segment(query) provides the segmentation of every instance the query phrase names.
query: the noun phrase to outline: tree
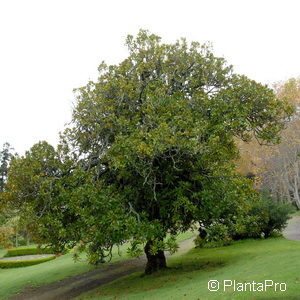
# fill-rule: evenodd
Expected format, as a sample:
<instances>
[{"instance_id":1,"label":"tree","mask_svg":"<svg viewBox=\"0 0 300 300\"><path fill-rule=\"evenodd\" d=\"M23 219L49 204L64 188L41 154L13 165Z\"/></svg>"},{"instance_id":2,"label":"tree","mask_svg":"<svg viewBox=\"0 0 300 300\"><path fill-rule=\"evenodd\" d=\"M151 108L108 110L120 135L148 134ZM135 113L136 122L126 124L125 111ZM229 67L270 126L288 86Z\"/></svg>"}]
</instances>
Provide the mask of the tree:
<instances>
[{"instance_id":1,"label":"tree","mask_svg":"<svg viewBox=\"0 0 300 300\"><path fill-rule=\"evenodd\" d=\"M279 98L284 100L295 107L295 113L292 118L287 127L281 134L281 143L268 151L269 155L264 159L265 169L261 176L262 178L262 187L270 191L277 200L291 202L299 209L300 207L300 169L299 164L300 142L299 130L300 123L299 116L300 94L300 79L291 78L285 82L277 83L275 86L276 92Z\"/></svg>"},{"instance_id":2,"label":"tree","mask_svg":"<svg viewBox=\"0 0 300 300\"><path fill-rule=\"evenodd\" d=\"M52 242L48 236L44 236L43 228L46 226L48 231L54 230L52 224L47 224L47 219L40 220L44 217L43 213L47 211L48 215L52 212L53 217L55 218L53 213L56 209L53 200L58 193L56 183L62 171L62 165L54 148L44 141L36 144L22 156L15 155L12 159L10 164L8 180L2 197L5 205L5 209L11 212L9 222L14 224L17 239L18 233L23 231L27 239L28 231L36 242Z\"/></svg>"},{"instance_id":3,"label":"tree","mask_svg":"<svg viewBox=\"0 0 300 300\"><path fill-rule=\"evenodd\" d=\"M278 82L274 84L274 88L279 98L299 108L300 104L300 78L291 78L284 82Z\"/></svg>"},{"instance_id":4,"label":"tree","mask_svg":"<svg viewBox=\"0 0 300 300\"><path fill-rule=\"evenodd\" d=\"M12 157L11 151L13 150L10 145L9 143L4 143L1 151L0 152L0 245L4 246L8 246L10 242L10 240L14 232L13 228L7 224L9 218L9 214L7 210L4 209L4 201L3 197L5 189L5 185L7 181L8 173L9 163Z\"/></svg>"},{"instance_id":5,"label":"tree","mask_svg":"<svg viewBox=\"0 0 300 300\"><path fill-rule=\"evenodd\" d=\"M278 135L283 126L284 121L291 112L291 108L276 98L272 90L243 76L234 74L231 66L228 66L223 58L215 57L208 46L195 43L188 44L184 39L173 44L163 44L157 36L141 30L135 39L129 35L126 42L130 56L118 65L108 66L102 63L99 68L99 77L97 82L89 82L86 86L76 90L78 101L73 113L73 126L68 135L69 141L76 150L83 163L95 176L94 185L103 191L109 191L117 197L123 215L130 215L140 222L144 222L142 234L140 229L132 236L137 240L146 241L145 251L148 259L146 274L166 266L164 255L164 238L168 232L173 233L186 229L196 220L202 200L198 192L203 190L203 180L209 177L213 178L227 168L228 162L237 157L237 150L233 137L250 140L252 134L261 142L272 143L278 141ZM108 245L95 242L95 248L100 249ZM82 202L83 207L89 207L90 203Z\"/></svg>"},{"instance_id":6,"label":"tree","mask_svg":"<svg viewBox=\"0 0 300 300\"><path fill-rule=\"evenodd\" d=\"M287 117L291 114L291 108L276 98L272 90L244 76L235 74L223 58L215 57L209 47L195 42L189 44L183 39L173 44L164 44L159 37L141 29L136 38L128 36L126 43L130 55L118 65L107 66L104 62L100 65L98 80L76 90L77 103L73 113L73 124L63 135L58 154L66 171L60 172L57 180L47 179L46 183L52 182L52 193L46 193L50 204L44 211L40 222L51 225L43 227L54 244L65 245L80 242L80 249L88 251L91 261L95 262L109 254L113 245L131 242L131 253L140 254L142 244L147 257L146 275L166 267L165 250L175 251L174 235L189 228L210 215L218 215L218 205L225 205L219 197L213 197L208 180L227 180L233 173L231 163L239 154L233 137L249 140L253 136L262 142L275 143ZM50 187L41 180L39 186ZM168 232L172 238L166 239Z\"/></svg>"},{"instance_id":7,"label":"tree","mask_svg":"<svg viewBox=\"0 0 300 300\"><path fill-rule=\"evenodd\" d=\"M269 162L270 162L272 156L276 156L280 152L279 145L262 145L257 141L255 139L250 142L245 142L239 139L236 140L241 155L237 162L238 171L245 175L249 173L255 174L258 185L263 181L270 166ZM294 146L299 138L297 135L297 122L299 122L300 94L300 78L292 78L286 81L278 82L273 84L273 88L277 97L295 108L295 112L290 121L287 125L285 130L281 134L281 140L284 144L287 136L291 139ZM273 182L275 186L277 183Z\"/></svg>"},{"instance_id":8,"label":"tree","mask_svg":"<svg viewBox=\"0 0 300 300\"><path fill-rule=\"evenodd\" d=\"M0 192L3 192L4 190L4 185L6 181L7 178L9 161L10 161L12 155L11 152L12 148L11 148L9 143L5 143L4 142L2 151L0 153Z\"/></svg>"},{"instance_id":9,"label":"tree","mask_svg":"<svg viewBox=\"0 0 300 300\"><path fill-rule=\"evenodd\" d=\"M294 204L300 210L300 167L299 163L300 145L300 137L299 135L300 123L299 119L294 119L289 125L287 129L283 132L281 144L274 149L272 155L265 161L266 169L262 174L262 185L265 189L269 190L276 199L280 201L286 201Z\"/></svg>"}]
</instances>

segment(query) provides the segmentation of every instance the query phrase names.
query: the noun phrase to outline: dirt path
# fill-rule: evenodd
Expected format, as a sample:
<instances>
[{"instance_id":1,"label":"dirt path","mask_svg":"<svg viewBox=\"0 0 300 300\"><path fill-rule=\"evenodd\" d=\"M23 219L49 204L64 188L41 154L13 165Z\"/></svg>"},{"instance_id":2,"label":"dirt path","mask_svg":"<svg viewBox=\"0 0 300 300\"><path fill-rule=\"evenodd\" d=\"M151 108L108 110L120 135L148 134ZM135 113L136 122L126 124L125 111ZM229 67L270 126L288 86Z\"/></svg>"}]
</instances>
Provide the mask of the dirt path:
<instances>
[{"instance_id":1,"label":"dirt path","mask_svg":"<svg viewBox=\"0 0 300 300\"><path fill-rule=\"evenodd\" d=\"M145 256L140 258L137 258L105 265L101 265L101 267L86 273L64 279L60 281L38 288L29 289L9 299L10 300L64 300L71 299L79 295L125 275L138 271L143 271L146 261ZM194 237L179 243L180 249L173 255L179 255L189 250L194 246L193 241Z\"/></svg>"},{"instance_id":2,"label":"dirt path","mask_svg":"<svg viewBox=\"0 0 300 300\"><path fill-rule=\"evenodd\" d=\"M283 233L283 236L288 239L300 241L300 216L294 216L289 222L287 227L286 228Z\"/></svg>"}]
</instances>

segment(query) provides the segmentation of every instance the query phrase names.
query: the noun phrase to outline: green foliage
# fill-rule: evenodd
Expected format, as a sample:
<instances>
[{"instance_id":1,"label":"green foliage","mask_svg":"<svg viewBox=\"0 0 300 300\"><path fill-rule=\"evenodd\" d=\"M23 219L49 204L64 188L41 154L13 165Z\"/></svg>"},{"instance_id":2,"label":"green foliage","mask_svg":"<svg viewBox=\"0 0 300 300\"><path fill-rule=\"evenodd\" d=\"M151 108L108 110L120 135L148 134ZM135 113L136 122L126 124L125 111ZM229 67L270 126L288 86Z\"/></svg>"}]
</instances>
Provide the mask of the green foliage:
<instances>
[{"instance_id":1,"label":"green foliage","mask_svg":"<svg viewBox=\"0 0 300 300\"><path fill-rule=\"evenodd\" d=\"M240 217L233 228L232 233L234 239L247 238L255 238L275 236L280 235L282 231L287 225L287 221L291 218L293 213L296 209L289 203L281 203L272 198L267 192L262 192L258 200L252 204L252 206L248 213Z\"/></svg>"},{"instance_id":2,"label":"green foliage","mask_svg":"<svg viewBox=\"0 0 300 300\"><path fill-rule=\"evenodd\" d=\"M221 174L215 177L210 178L203 182L203 189L200 193L202 201L198 214L198 218L200 221L199 236L196 241L196 246L201 247L210 247L230 244L233 235L237 230L241 231L245 226L245 218L248 218L248 214L252 207L259 199L258 193L253 189L251 180L245 178L237 175L231 169L223 169Z\"/></svg>"},{"instance_id":3,"label":"green foliage","mask_svg":"<svg viewBox=\"0 0 300 300\"><path fill-rule=\"evenodd\" d=\"M9 268L16 268L25 267L38 264L52 260L56 258L56 256L54 255L52 256L46 257L34 259L29 260L15 261L10 261L0 260L0 268L6 269Z\"/></svg>"},{"instance_id":4,"label":"green foliage","mask_svg":"<svg viewBox=\"0 0 300 300\"><path fill-rule=\"evenodd\" d=\"M10 257L28 255L47 254L52 254L54 253L53 249L49 248L17 248L15 249L11 249L7 250L7 253L3 256L6 257Z\"/></svg>"},{"instance_id":5,"label":"green foliage","mask_svg":"<svg viewBox=\"0 0 300 300\"><path fill-rule=\"evenodd\" d=\"M46 142L39 142L32 147L23 157L18 156L14 156L10 164L8 181L6 185L6 190L3 197L7 207L16 212L18 221L15 223L15 227L26 229L30 233L30 237L37 243L47 243L50 239L43 233L50 231L55 232L59 230L56 226L57 222L54 213L63 215L63 209L59 210L60 206L56 206L53 200L59 193L59 185L55 185L63 171L62 164L54 148ZM51 221L47 224L41 220L42 216L53 211L53 222ZM48 230L42 230L47 226ZM52 238L57 238L57 236Z\"/></svg>"},{"instance_id":6,"label":"green foliage","mask_svg":"<svg viewBox=\"0 0 300 300\"><path fill-rule=\"evenodd\" d=\"M227 226L223 224L214 224L205 229L206 233L206 237L201 237L200 235L194 240L195 246L199 248L211 248L225 246L229 245L232 243L232 239L230 236L229 231Z\"/></svg>"},{"instance_id":7,"label":"green foliage","mask_svg":"<svg viewBox=\"0 0 300 300\"><path fill-rule=\"evenodd\" d=\"M11 227L5 226L0 226L0 245L3 247L9 247L7 246L11 245L11 239L14 233L13 229Z\"/></svg>"},{"instance_id":8,"label":"green foliage","mask_svg":"<svg viewBox=\"0 0 300 300\"><path fill-rule=\"evenodd\" d=\"M21 236L18 237L18 245L21 246L25 246L29 244L29 242L25 237L21 235Z\"/></svg>"},{"instance_id":9,"label":"green foliage","mask_svg":"<svg viewBox=\"0 0 300 300\"><path fill-rule=\"evenodd\" d=\"M4 143L1 151L0 152L0 247L6 247L12 244L12 238L15 231L13 227L9 224L10 214L5 208L5 201L4 197L5 185L7 181L8 173L9 163L12 157L12 152L11 154L12 149L9 143Z\"/></svg>"},{"instance_id":10,"label":"green foliage","mask_svg":"<svg viewBox=\"0 0 300 300\"><path fill-rule=\"evenodd\" d=\"M208 46L195 43L188 44L184 39L173 44L162 44L159 37L141 30L136 38L129 36L127 42L130 56L118 65L108 66L103 63L99 68L100 75L97 82L89 82L86 86L76 90L78 102L73 114L74 127L67 132L66 137L70 144L79 148L84 162L97 179L97 183L102 193L112 194L115 198L109 197L114 203L106 212L93 217L93 212L108 203L88 204L86 200L78 202L79 197L73 197L80 208L80 215L91 220L98 234L97 240L90 237L86 239L92 242L93 254L103 254L102 250L114 241L118 243L132 235L135 249L137 241L142 243L152 239L154 252L167 246L162 241L167 232L175 233L180 230L185 230L194 222L222 218L221 211L225 215L222 206L235 206L239 200L235 195L219 202L221 194L215 197L214 192L219 184L226 190L229 184L233 195L239 187L238 182L226 184L226 176L218 181L219 174L228 174L228 163L237 156L237 149L232 137L236 136L249 141L252 132L259 139L269 142L276 142L285 117L291 113L291 108L276 99L272 90L243 76L234 74L223 58L215 57ZM121 214L124 230L109 241L103 237L118 229L114 227ZM102 232L102 224L106 225ZM118 211L113 206L119 207Z\"/></svg>"},{"instance_id":11,"label":"green foliage","mask_svg":"<svg viewBox=\"0 0 300 300\"><path fill-rule=\"evenodd\" d=\"M8 168L9 162L12 156L11 152L13 149L11 148L9 143L4 143L3 146L2 150L0 152L0 193L4 191L4 186L6 182L8 173Z\"/></svg>"},{"instance_id":12,"label":"green foliage","mask_svg":"<svg viewBox=\"0 0 300 300\"><path fill-rule=\"evenodd\" d=\"M214 220L221 221L229 215L233 218L248 205L243 203L246 196L252 197L253 191L250 185L240 180L230 180L236 175L230 163L239 155L233 137L249 140L253 134L257 139L270 143L278 142L278 133L293 110L276 98L272 90L243 76L236 74L223 58L216 57L208 46L193 42L189 44L183 39L173 44L162 44L160 37L141 29L136 38L128 36L126 43L130 54L121 64L108 66L104 63L100 65L98 80L76 90L77 103L73 113L73 124L63 134L57 151L44 141L36 144L22 157L17 157L12 161L7 186L7 200L21 206L26 215L31 216L29 224L43 241L51 242L57 249L73 246L79 242L78 251L87 250L90 261L95 263L105 256L110 256L113 245L121 245L131 240L133 253L148 241L152 255L167 248L177 249L172 240L165 241L166 235L185 231L197 222L212 224ZM234 215L229 213L232 207L236 207Z\"/></svg>"},{"instance_id":13,"label":"green foliage","mask_svg":"<svg viewBox=\"0 0 300 300\"><path fill-rule=\"evenodd\" d=\"M286 203L280 203L271 197L266 192L259 194L252 190L250 180L240 177L236 177L226 182L225 188L222 184L215 180L210 189L206 189L206 196L209 200L204 210L209 215L202 215L201 221L200 233L195 242L197 247L207 247L205 248L227 245L231 243L232 239L236 240L248 238L260 238L280 235L282 231L285 227L294 210L293 205ZM208 206L216 203L214 209ZM210 200L212 196L216 199L214 201ZM215 185L215 184L218 184L218 190Z\"/></svg>"}]
</instances>

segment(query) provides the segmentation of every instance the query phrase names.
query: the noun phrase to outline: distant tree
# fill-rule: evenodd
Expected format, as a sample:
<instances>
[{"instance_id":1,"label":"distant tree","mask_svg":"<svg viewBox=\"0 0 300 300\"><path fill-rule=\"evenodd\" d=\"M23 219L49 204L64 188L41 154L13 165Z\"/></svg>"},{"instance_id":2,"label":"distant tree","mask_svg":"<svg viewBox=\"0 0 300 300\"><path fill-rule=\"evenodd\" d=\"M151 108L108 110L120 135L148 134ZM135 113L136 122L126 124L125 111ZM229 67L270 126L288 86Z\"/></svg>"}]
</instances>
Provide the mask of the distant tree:
<instances>
[{"instance_id":1,"label":"distant tree","mask_svg":"<svg viewBox=\"0 0 300 300\"><path fill-rule=\"evenodd\" d=\"M9 161L10 161L12 155L11 151L13 150L10 145L9 143L4 143L3 146L2 150L0 152L0 192L3 192L4 190L4 185L6 181L7 178Z\"/></svg>"},{"instance_id":2,"label":"distant tree","mask_svg":"<svg viewBox=\"0 0 300 300\"><path fill-rule=\"evenodd\" d=\"M291 104L295 106L300 106L300 78L291 78L286 81L282 82L278 82L274 84L274 88L278 97L282 100L283 100L287 103Z\"/></svg>"},{"instance_id":3,"label":"distant tree","mask_svg":"<svg viewBox=\"0 0 300 300\"><path fill-rule=\"evenodd\" d=\"M261 173L262 183L262 187L270 191L274 197L280 201L285 201L293 203L300 210L300 136L299 132L300 128L300 116L299 112L300 104L300 79L292 78L285 82L277 83L275 87L278 97L295 107L295 113L286 128L281 134L281 143L269 150L269 155L264 160L265 170Z\"/></svg>"},{"instance_id":4,"label":"distant tree","mask_svg":"<svg viewBox=\"0 0 300 300\"><path fill-rule=\"evenodd\" d=\"M285 201L294 203L297 208L300 209L300 133L300 120L296 119L289 124L288 128L284 131L281 144L274 149L271 156L265 161L266 170L262 174L262 186L271 192L274 197L280 201Z\"/></svg>"},{"instance_id":5,"label":"distant tree","mask_svg":"<svg viewBox=\"0 0 300 300\"><path fill-rule=\"evenodd\" d=\"M240 157L237 161L237 165L238 171L246 175L249 172L257 175L256 180L259 185L266 173L265 173L270 166L265 163L279 151L278 145L262 145L255 139L249 142L245 142L240 139L236 139L237 144L240 152ZM296 131L293 133L297 126L294 124L298 122L300 115L300 78L291 78L291 79L273 84L273 88L276 95L279 99L294 107L295 111L289 123L287 123L286 129L281 134L282 139L284 142L286 134L290 139L294 135L292 143L294 146L297 139L299 138Z\"/></svg>"},{"instance_id":6,"label":"distant tree","mask_svg":"<svg viewBox=\"0 0 300 300\"><path fill-rule=\"evenodd\" d=\"M10 241L14 234L14 231L12 227L8 226L2 226L4 225L0 226L0 246L5 247L11 245L11 241Z\"/></svg>"},{"instance_id":7,"label":"distant tree","mask_svg":"<svg viewBox=\"0 0 300 300\"><path fill-rule=\"evenodd\" d=\"M10 164L8 180L6 186L5 191L2 198L5 203L5 209L10 212L8 223L13 224L14 229L17 237L19 232L23 232L27 239L28 231L32 237L38 242L46 242L49 241L40 234L44 225L51 227L51 224L47 224L40 222L40 218L43 216L43 212L50 208L52 199L54 199L55 187L55 183L58 179L61 171L60 164L56 151L51 145L46 142L39 142L22 156L15 155L12 159Z\"/></svg>"}]
</instances>

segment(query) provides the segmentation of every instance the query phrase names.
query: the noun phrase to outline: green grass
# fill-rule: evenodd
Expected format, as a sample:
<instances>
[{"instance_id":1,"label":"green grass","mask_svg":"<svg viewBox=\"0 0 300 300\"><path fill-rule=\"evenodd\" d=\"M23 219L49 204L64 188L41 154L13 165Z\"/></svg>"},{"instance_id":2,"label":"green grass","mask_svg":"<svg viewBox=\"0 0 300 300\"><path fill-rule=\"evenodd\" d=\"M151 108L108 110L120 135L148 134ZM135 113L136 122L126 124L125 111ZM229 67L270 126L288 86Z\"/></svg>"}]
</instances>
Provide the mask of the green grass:
<instances>
[{"instance_id":1,"label":"green grass","mask_svg":"<svg viewBox=\"0 0 300 300\"><path fill-rule=\"evenodd\" d=\"M74 263L71 252L67 254L59 257L54 260L38 265L30 266L22 268L6 269L0 269L0 281L1 285L0 290L0 299L5 299L29 287L35 287L40 286L60 280L70 276L73 276L87 272L95 268L95 266L89 265L84 254L78 262ZM113 250L113 256L112 263L128 258L126 251L127 247L128 246L124 245L119 248L121 256L119 256L117 246ZM194 235L189 232L178 235L178 241L184 240ZM3 257L7 251L2 249L0 251L0 257ZM100 269L103 265L99 265Z\"/></svg>"},{"instance_id":2,"label":"green grass","mask_svg":"<svg viewBox=\"0 0 300 300\"><path fill-rule=\"evenodd\" d=\"M29 287L35 287L58 281L67 277L73 276L87 272L95 268L95 266L88 264L85 255L81 255L80 260L75 263L72 256L72 252L59 257L54 260L38 265L30 266L22 268L6 269L0 269L0 280L1 284L0 295L0 299L4 299ZM120 247L122 256L117 256L117 247L113 251L113 258L111 262L115 262L127 258L126 251L122 251L126 247ZM3 256L6 252L6 250L0 250L0 255Z\"/></svg>"},{"instance_id":3,"label":"green grass","mask_svg":"<svg viewBox=\"0 0 300 300\"><path fill-rule=\"evenodd\" d=\"M84 260L77 263L73 263L72 254L69 253L56 259L39 265L35 265L22 268L6 269L0 269L0 278L1 286L0 299L5 299L12 295L21 291L26 287L38 286L57 281L69 276L75 275L86 272L94 268L94 267L90 265Z\"/></svg>"},{"instance_id":4,"label":"green grass","mask_svg":"<svg viewBox=\"0 0 300 300\"><path fill-rule=\"evenodd\" d=\"M236 242L232 246L210 249L194 249L183 255L169 259L169 266L173 268L150 276L140 277L141 273L135 273L121 278L81 296L77 299L128 299L132 300L149 299L161 299L165 300L172 299L199 299L203 300L216 299L228 300L235 299L241 300L246 299L268 299L293 300L300 299L300 242L287 240L283 238L275 238L264 240L248 240ZM276 292L268 290L267 292L238 292L230 288L225 291L211 292L207 289L208 281L213 279L220 281L227 280L235 280L239 282L263 282L268 279L280 283L287 283L287 292Z\"/></svg>"},{"instance_id":5,"label":"green grass","mask_svg":"<svg viewBox=\"0 0 300 300\"><path fill-rule=\"evenodd\" d=\"M8 249L6 255L5 253L4 257L11 257L29 255L48 254L54 254L54 252L51 248L41 249L37 247L19 247L21 248Z\"/></svg>"}]
</instances>

